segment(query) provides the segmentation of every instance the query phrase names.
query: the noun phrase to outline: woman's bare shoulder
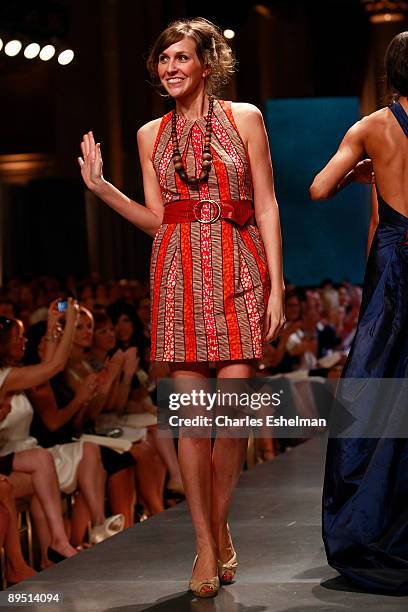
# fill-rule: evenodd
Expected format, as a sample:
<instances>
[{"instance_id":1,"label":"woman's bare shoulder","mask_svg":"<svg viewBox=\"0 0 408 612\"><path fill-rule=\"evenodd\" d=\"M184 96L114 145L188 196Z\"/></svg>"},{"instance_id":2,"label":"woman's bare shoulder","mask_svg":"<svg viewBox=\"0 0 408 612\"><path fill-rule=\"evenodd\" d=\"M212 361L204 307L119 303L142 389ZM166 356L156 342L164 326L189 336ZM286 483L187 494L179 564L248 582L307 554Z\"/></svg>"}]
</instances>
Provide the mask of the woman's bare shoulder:
<instances>
[{"instance_id":1,"label":"woman's bare shoulder","mask_svg":"<svg viewBox=\"0 0 408 612\"><path fill-rule=\"evenodd\" d=\"M158 118L150 121L139 128L137 134L137 138L139 150L139 154L150 158L153 150L163 117Z\"/></svg>"},{"instance_id":2,"label":"woman's bare shoulder","mask_svg":"<svg viewBox=\"0 0 408 612\"><path fill-rule=\"evenodd\" d=\"M243 102L231 102L231 109L235 117L239 117L243 119L254 119L262 117L262 113L260 109L256 106L252 104Z\"/></svg>"},{"instance_id":3,"label":"woman's bare shoulder","mask_svg":"<svg viewBox=\"0 0 408 612\"><path fill-rule=\"evenodd\" d=\"M359 122L362 129L366 129L371 130L375 128L379 128L385 124L389 120L390 114L388 107L384 107L368 115L363 117Z\"/></svg>"},{"instance_id":4,"label":"woman's bare shoulder","mask_svg":"<svg viewBox=\"0 0 408 612\"><path fill-rule=\"evenodd\" d=\"M145 124L140 127L137 133L138 139L142 139L144 141L148 141L152 139L154 140L158 132L162 119L162 117L152 120Z\"/></svg>"},{"instance_id":5,"label":"woman's bare shoulder","mask_svg":"<svg viewBox=\"0 0 408 612\"><path fill-rule=\"evenodd\" d=\"M159 117L150 121L143 125L139 128L138 133L144 136L151 134L153 132L157 131L160 126L163 117Z\"/></svg>"}]
</instances>

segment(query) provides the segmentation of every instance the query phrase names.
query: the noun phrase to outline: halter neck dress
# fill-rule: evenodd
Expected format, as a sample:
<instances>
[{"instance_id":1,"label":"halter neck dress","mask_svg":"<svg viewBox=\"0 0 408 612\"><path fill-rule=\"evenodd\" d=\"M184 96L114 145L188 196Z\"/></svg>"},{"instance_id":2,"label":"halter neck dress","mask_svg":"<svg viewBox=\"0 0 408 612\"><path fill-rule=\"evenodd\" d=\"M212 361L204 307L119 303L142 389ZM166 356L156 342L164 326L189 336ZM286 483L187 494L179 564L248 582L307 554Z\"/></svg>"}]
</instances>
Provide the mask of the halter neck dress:
<instances>
[{"instance_id":1,"label":"halter neck dress","mask_svg":"<svg viewBox=\"0 0 408 612\"><path fill-rule=\"evenodd\" d=\"M340 381L341 401L347 396L347 412L352 417L344 430L340 415L336 431L346 432L345 437L329 437L323 495L323 538L329 564L355 585L369 591L392 594L408 594L408 438L398 437L408 431L407 415L408 337L408 218L387 203L377 189L379 206L379 221L369 255L365 276L362 303L356 335L343 372L344 381ZM397 102L389 107L408 138L408 118L402 106ZM377 428L381 435L374 435Z\"/></svg>"},{"instance_id":2,"label":"halter neck dress","mask_svg":"<svg viewBox=\"0 0 408 612\"><path fill-rule=\"evenodd\" d=\"M154 238L150 266L151 308L151 360L173 362L209 362L263 358L263 329L266 306L269 294L269 276L264 246L257 226L249 222L242 227L231 221L221 218L212 223L184 222L162 224ZM195 186L185 184L175 172L172 157L173 152L171 134L172 112L163 116L153 150L153 164L161 190L164 206L179 200L254 200L250 164L244 144L238 132L231 109L231 102L214 100L211 147L213 159L208 181ZM195 120L177 117L176 126L180 152L188 175L198 177L200 173L206 121L206 116ZM203 204L203 216L209 212Z\"/></svg>"}]
</instances>

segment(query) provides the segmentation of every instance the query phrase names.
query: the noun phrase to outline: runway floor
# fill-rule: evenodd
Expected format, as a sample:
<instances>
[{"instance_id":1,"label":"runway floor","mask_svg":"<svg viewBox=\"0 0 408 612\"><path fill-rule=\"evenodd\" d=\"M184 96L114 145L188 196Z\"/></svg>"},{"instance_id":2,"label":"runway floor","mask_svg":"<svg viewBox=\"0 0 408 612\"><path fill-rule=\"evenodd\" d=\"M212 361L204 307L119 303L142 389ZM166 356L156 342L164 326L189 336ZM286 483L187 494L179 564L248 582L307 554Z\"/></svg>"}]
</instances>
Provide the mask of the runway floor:
<instances>
[{"instance_id":1,"label":"runway floor","mask_svg":"<svg viewBox=\"0 0 408 612\"><path fill-rule=\"evenodd\" d=\"M239 558L239 567L235 583L221 589L215 599L197 600L186 591L194 555L193 534L185 502L154 517L67 561L62 563L7 591L30 593L56 591L63 593L63 604L19 606L18 610L140 612L277 612L354 611L358 612L397 611L408 610L408 597L399 598L328 589L320 583L337 575L326 564L321 535L320 516L324 445L322 440L314 439L242 475L233 502L230 525Z\"/></svg>"}]
</instances>

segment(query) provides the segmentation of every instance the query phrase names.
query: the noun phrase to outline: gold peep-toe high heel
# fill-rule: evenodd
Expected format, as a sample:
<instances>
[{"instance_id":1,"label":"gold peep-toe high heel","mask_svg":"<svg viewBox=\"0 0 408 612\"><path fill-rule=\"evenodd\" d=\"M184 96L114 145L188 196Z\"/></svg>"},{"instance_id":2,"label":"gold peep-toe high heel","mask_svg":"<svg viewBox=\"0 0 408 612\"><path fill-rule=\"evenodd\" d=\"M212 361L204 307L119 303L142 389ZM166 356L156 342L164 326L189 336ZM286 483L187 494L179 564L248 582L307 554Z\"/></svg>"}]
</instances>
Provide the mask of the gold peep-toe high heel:
<instances>
[{"instance_id":1,"label":"gold peep-toe high heel","mask_svg":"<svg viewBox=\"0 0 408 612\"><path fill-rule=\"evenodd\" d=\"M222 585L229 584L233 581L238 565L236 552L233 546L229 528L229 526L227 523L227 529L231 544L230 548L233 550L233 554L231 558L225 564L219 559L217 565L218 567L218 575ZM228 573L232 575L230 577L224 578L224 575Z\"/></svg>"},{"instance_id":2,"label":"gold peep-toe high heel","mask_svg":"<svg viewBox=\"0 0 408 612\"><path fill-rule=\"evenodd\" d=\"M217 595L220 587L220 581L218 576L209 579L201 580L194 579L190 579L189 586L189 590L197 597L204 598L213 597ZM193 565L192 572L193 572L199 555L196 555ZM209 591L201 591L206 586L210 587L213 590Z\"/></svg>"},{"instance_id":3,"label":"gold peep-toe high heel","mask_svg":"<svg viewBox=\"0 0 408 612\"><path fill-rule=\"evenodd\" d=\"M238 565L236 551L233 555L229 561L223 564L219 559L218 562L218 574L220 583L224 585L229 584L233 581ZM226 573L231 573L231 577L225 578L224 577Z\"/></svg>"}]
</instances>

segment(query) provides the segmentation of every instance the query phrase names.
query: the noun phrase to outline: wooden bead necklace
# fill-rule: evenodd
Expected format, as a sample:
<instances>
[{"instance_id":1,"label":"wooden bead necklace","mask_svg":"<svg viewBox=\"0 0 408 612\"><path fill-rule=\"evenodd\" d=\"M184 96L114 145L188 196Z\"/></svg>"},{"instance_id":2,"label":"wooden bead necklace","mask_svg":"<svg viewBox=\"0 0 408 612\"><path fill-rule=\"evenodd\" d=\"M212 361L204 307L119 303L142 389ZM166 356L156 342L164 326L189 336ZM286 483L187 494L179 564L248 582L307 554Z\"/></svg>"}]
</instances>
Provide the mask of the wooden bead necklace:
<instances>
[{"instance_id":1,"label":"wooden bead necklace","mask_svg":"<svg viewBox=\"0 0 408 612\"><path fill-rule=\"evenodd\" d=\"M172 129L171 133L173 150L173 154L172 156L174 167L180 178L186 183L192 185L198 185L199 182L203 182L208 180L209 173L211 168L212 156L210 148L212 133L212 120L214 100L213 95L208 95L209 105L205 131L204 145L202 155L202 159L201 170L199 178L188 176L180 153L176 126L177 122L177 118L175 110L173 111L172 118Z\"/></svg>"}]
</instances>

